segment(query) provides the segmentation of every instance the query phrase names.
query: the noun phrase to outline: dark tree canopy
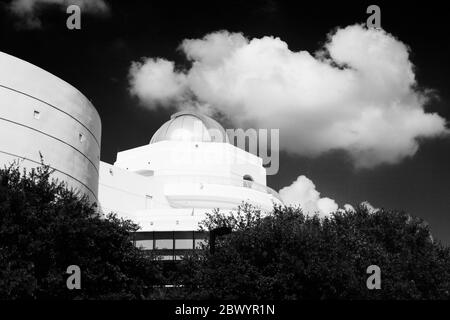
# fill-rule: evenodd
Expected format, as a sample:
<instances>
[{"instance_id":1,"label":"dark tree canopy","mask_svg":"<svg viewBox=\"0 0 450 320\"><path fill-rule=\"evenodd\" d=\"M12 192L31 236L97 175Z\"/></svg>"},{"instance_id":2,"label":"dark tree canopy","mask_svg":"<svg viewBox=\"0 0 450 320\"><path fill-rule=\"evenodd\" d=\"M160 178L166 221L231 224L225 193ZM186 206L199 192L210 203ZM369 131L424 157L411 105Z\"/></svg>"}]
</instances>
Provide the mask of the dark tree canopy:
<instances>
[{"instance_id":1,"label":"dark tree canopy","mask_svg":"<svg viewBox=\"0 0 450 320\"><path fill-rule=\"evenodd\" d=\"M208 216L203 228L210 230L225 226L230 227L234 232L217 239L215 253L211 254L206 246L201 254L191 256L183 262L184 276L179 275L177 281L186 285L178 294L197 299L369 299L450 299L450 250L432 239L428 226L420 219L412 217L406 213L382 210L372 212L362 205L354 211L338 212L324 219L304 215L299 208L278 207L269 215L263 216L260 211L248 205L244 205L233 215L217 213ZM381 269L381 290L368 290L366 283L369 276L366 272L369 265L378 265Z\"/></svg>"},{"instance_id":2,"label":"dark tree canopy","mask_svg":"<svg viewBox=\"0 0 450 320\"><path fill-rule=\"evenodd\" d=\"M127 299L142 298L148 294L147 290L158 281L159 269L143 253L133 245L131 235L138 227L131 222L119 219L113 215L103 218L98 215L95 207L62 184L49 178L51 173L49 167L44 165L27 173L19 170L17 165L0 170L0 299ZM81 270L81 290L68 290L66 281L69 276L66 272L68 265L78 265Z\"/></svg>"},{"instance_id":3,"label":"dark tree canopy","mask_svg":"<svg viewBox=\"0 0 450 320\"><path fill-rule=\"evenodd\" d=\"M114 215L100 218L95 207L62 184L50 179L51 170L45 165L26 173L13 166L0 170L0 299L212 299L450 299L450 249L432 239L428 226L421 220L402 212L381 210L372 212L362 205L354 211L338 212L324 219L304 215L299 208L275 207L272 213L263 215L259 210L249 205L243 205L233 214L217 212L209 214L203 224L203 229L231 228L231 234L217 235L215 253L211 253L207 245L202 249L162 270L162 264L149 258L132 244L132 234L139 228L130 221L119 219ZM69 265L78 265L81 270L81 290L68 290L66 283L68 276L66 270ZM366 281L369 276L366 271L371 264L381 267L381 290L367 290ZM160 284L171 284L170 289L161 287Z\"/></svg>"}]
</instances>

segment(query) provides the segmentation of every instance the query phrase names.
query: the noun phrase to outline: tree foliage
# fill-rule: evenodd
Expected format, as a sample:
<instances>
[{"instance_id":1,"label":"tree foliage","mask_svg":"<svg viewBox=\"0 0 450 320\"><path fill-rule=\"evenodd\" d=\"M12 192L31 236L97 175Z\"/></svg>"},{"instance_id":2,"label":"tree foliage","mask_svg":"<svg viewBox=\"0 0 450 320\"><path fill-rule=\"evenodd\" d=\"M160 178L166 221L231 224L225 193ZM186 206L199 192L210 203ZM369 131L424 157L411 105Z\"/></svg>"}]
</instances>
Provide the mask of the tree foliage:
<instances>
[{"instance_id":1,"label":"tree foliage","mask_svg":"<svg viewBox=\"0 0 450 320\"><path fill-rule=\"evenodd\" d=\"M182 261L170 264L171 268L161 270L161 264L149 258L132 244L132 234L139 228L130 221L119 219L114 215L100 218L95 207L62 184L50 178L52 171L45 165L29 172L22 172L14 165L0 171L0 299L271 299L450 299L450 249L432 239L429 228L422 220L401 212L382 210L372 212L362 205L354 211L339 211L326 218L304 215L298 207L277 207L268 215L246 203L233 213L214 212L208 215L202 226L205 231L223 227L231 228L232 233L218 237L214 254L210 253L208 244ZM81 290L67 290L66 281L68 276L66 272L68 265L78 265L81 270ZM367 269L371 264L381 267L381 290L369 290L366 285ZM172 284L169 288L154 285Z\"/></svg>"},{"instance_id":2,"label":"tree foliage","mask_svg":"<svg viewBox=\"0 0 450 320\"><path fill-rule=\"evenodd\" d=\"M233 232L216 240L215 254L210 253L207 245L200 253L189 257L182 262L184 273L178 274L176 281L184 285L184 291L178 291L183 297L200 299L450 299L450 249L432 240L429 228L424 221L402 212L379 210L373 213L363 205L353 211L337 212L326 218L304 215L299 208L277 207L270 215L264 215L257 209L249 205L243 205L235 214L226 214L216 212L208 216L203 225L208 231L223 226L231 227ZM369 276L366 272L369 265L378 265L381 269L381 290L369 290L365 283Z\"/></svg>"},{"instance_id":3,"label":"tree foliage","mask_svg":"<svg viewBox=\"0 0 450 320\"><path fill-rule=\"evenodd\" d=\"M133 245L131 235L138 227L130 221L122 220L113 215L102 217L98 215L95 205L90 205L86 198L80 198L73 190L69 190L64 184L49 178L52 172L49 167L44 165L29 172L21 172L16 164L0 171L0 299L132 299L146 296L152 285L158 282L159 268ZM78 265L81 270L81 290L67 290L66 281L69 276L66 272L68 265Z\"/></svg>"}]
</instances>

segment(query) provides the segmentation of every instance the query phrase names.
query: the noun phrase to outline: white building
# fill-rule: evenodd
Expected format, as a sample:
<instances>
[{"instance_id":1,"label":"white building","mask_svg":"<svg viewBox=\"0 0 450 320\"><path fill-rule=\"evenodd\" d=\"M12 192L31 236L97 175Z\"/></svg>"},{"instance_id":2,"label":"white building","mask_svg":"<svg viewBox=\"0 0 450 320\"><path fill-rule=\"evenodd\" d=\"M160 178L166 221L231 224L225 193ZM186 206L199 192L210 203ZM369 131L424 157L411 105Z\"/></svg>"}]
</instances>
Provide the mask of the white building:
<instances>
[{"instance_id":1,"label":"white building","mask_svg":"<svg viewBox=\"0 0 450 320\"><path fill-rule=\"evenodd\" d=\"M6 165L17 159L23 167L32 168L40 164L40 152L43 156L45 163L56 169L56 176L98 203L102 213L116 212L120 217L131 219L142 227L136 235L137 244L147 249L158 250L170 260L185 250L192 250L206 235L196 232L199 222L204 219L206 213L215 209L232 210L243 202L248 202L265 210L270 210L274 204L281 203L276 192L266 186L266 171L262 164L262 159L231 144L225 130L219 123L207 116L191 112L178 112L157 130L147 145L120 152L114 165L99 161L101 125L100 118L92 104L76 89L57 77L33 65L0 52L0 138L0 164Z\"/></svg>"},{"instance_id":2,"label":"white building","mask_svg":"<svg viewBox=\"0 0 450 320\"><path fill-rule=\"evenodd\" d=\"M262 159L231 144L225 130L219 123L207 116L191 112L178 112L157 130L147 145L117 153L117 162L112 165L100 162L99 202L104 213L114 211L122 217L131 219L140 225L141 229L136 242L147 249L162 249L169 250L192 249L195 241L193 231L198 229L199 222L205 218L205 214L216 208L231 210L244 202L248 202L265 210L271 210L274 204L281 203L276 192L266 186L266 171L262 164Z\"/></svg>"},{"instance_id":3,"label":"white building","mask_svg":"<svg viewBox=\"0 0 450 320\"><path fill-rule=\"evenodd\" d=\"M95 108L78 90L62 80L44 70L29 63L4 53L0 52L0 166L7 165L14 161L19 161L21 166L29 169L40 165L40 154L42 154L44 162L51 165L56 171L55 177L66 182L72 187L87 195L93 201L97 201L100 156L101 124L100 118Z\"/></svg>"}]
</instances>

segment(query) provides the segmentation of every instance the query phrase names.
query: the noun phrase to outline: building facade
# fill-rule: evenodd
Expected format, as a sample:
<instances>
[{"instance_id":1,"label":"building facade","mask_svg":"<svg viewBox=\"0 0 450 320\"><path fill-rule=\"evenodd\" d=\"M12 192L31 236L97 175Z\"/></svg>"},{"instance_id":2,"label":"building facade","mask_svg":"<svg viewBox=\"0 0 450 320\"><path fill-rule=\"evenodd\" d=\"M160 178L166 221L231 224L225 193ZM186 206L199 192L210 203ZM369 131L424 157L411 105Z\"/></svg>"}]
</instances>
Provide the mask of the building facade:
<instances>
[{"instance_id":1,"label":"building facade","mask_svg":"<svg viewBox=\"0 0 450 320\"><path fill-rule=\"evenodd\" d=\"M232 210L244 202L249 203L268 211L281 202L276 192L266 186L266 171L262 164L262 159L231 144L223 127L210 117L193 112L178 112L157 130L147 145L120 152L114 165L101 162L100 167L99 202L103 213L114 211L121 217L130 219L139 224L141 228L135 243L147 250L159 250L176 253L195 248L196 244L202 241L203 233L191 233L199 228L199 223L206 217L206 213L218 208L225 210Z\"/></svg>"},{"instance_id":2,"label":"building facade","mask_svg":"<svg viewBox=\"0 0 450 320\"><path fill-rule=\"evenodd\" d=\"M136 244L146 250L157 250L163 259L175 259L188 250L194 249L204 241L206 234L197 230L206 213L215 209L232 210L245 201L265 210L271 210L274 204L281 204L278 194L266 185L266 171L261 158L233 145L223 127L215 120L207 116L193 112L177 112L155 132L148 144L118 153L114 165L100 161L101 121L97 112L89 100L73 87L55 76L29 63L0 52L0 164L5 165L17 160L22 167L31 168L38 166L42 155L44 162L56 170L55 177L88 196L91 201L97 203L102 214L114 212L120 217L133 220L141 228L135 236Z\"/></svg>"},{"instance_id":3,"label":"building facade","mask_svg":"<svg viewBox=\"0 0 450 320\"><path fill-rule=\"evenodd\" d=\"M89 197L93 201L98 201L98 186L100 162L101 122L96 110L87 98L82 95L78 90L59 78L29 63L1 52L0 53L0 165L7 165L14 161L19 162L20 166L30 169L40 165L42 156L45 163L50 165L55 171L55 177Z\"/></svg>"}]
</instances>

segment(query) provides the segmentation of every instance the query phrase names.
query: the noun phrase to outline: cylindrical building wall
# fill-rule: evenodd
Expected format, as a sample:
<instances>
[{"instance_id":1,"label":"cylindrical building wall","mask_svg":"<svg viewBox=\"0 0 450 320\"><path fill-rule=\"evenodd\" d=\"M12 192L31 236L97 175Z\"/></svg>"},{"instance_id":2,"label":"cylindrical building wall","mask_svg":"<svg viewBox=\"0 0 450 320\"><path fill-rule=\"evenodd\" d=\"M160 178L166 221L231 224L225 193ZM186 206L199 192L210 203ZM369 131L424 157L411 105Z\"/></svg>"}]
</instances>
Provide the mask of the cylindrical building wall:
<instances>
[{"instance_id":1,"label":"cylindrical building wall","mask_svg":"<svg viewBox=\"0 0 450 320\"><path fill-rule=\"evenodd\" d=\"M6 165L15 160L19 160L21 166L28 168L35 167L40 164L40 154L42 154L44 162L56 170L54 177L64 181L70 186L89 196L92 201L97 201L101 132L101 123L100 118L96 110L87 98L82 95L78 90L59 78L29 63L4 53L0 52L0 166Z\"/></svg>"}]
</instances>

